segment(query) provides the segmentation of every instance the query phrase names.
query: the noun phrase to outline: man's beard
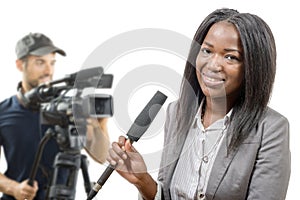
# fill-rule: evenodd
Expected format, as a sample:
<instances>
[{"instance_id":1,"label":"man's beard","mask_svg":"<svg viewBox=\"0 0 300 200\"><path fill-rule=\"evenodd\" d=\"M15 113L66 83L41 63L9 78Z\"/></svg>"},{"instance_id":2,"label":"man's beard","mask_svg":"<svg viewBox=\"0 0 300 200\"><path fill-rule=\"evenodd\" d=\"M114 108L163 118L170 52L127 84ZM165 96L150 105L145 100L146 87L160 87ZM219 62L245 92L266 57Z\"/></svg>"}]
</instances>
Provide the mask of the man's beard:
<instances>
[{"instance_id":1,"label":"man's beard","mask_svg":"<svg viewBox=\"0 0 300 200\"><path fill-rule=\"evenodd\" d=\"M38 77L40 78L36 80L32 80L28 82L28 85L32 88L30 89L35 88L44 83L46 82L42 81L39 81L42 79L46 77L49 77L49 81L53 80L52 79L52 77L48 75L44 76Z\"/></svg>"}]
</instances>

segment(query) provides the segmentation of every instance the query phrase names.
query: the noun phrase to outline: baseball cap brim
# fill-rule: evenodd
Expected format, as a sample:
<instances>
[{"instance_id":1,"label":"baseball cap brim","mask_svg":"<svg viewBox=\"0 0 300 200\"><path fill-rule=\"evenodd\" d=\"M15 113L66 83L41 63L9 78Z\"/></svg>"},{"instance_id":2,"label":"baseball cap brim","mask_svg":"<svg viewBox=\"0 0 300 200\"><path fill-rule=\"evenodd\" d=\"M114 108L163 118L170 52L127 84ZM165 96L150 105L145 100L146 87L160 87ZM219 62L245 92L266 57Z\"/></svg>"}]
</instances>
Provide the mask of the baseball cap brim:
<instances>
[{"instance_id":1,"label":"baseball cap brim","mask_svg":"<svg viewBox=\"0 0 300 200\"><path fill-rule=\"evenodd\" d=\"M64 51L61 49L54 46L46 46L42 47L30 52L29 54L32 55L39 56L43 56L50 53L58 53L63 56L67 56L66 55L65 51Z\"/></svg>"}]
</instances>

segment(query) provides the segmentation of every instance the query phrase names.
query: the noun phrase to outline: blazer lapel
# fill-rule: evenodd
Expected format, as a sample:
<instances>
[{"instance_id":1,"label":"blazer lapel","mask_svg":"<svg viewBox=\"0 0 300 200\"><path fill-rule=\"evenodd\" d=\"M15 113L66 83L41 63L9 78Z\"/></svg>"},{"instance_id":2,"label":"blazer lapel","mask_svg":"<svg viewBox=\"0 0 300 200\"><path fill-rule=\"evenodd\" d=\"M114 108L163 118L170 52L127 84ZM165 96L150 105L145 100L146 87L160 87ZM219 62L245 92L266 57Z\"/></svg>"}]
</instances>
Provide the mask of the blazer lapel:
<instances>
[{"instance_id":1,"label":"blazer lapel","mask_svg":"<svg viewBox=\"0 0 300 200\"><path fill-rule=\"evenodd\" d=\"M227 144L228 138L225 137L221 145L218 153L215 159L210 175L208 182L206 193L208 196L207 195L207 200L209 200L213 199L218 188L229 166L232 161L235 154L236 154L237 150L235 150L228 155L227 154Z\"/></svg>"}]
</instances>

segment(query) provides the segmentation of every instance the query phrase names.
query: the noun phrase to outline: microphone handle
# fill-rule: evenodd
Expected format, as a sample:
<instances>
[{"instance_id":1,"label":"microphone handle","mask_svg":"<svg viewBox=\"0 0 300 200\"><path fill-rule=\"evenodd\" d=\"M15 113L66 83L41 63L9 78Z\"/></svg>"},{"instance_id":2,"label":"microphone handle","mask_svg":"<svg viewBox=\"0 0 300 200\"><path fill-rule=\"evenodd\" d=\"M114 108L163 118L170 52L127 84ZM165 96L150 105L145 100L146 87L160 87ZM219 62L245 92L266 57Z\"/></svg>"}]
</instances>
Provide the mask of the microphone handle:
<instances>
[{"instance_id":1,"label":"microphone handle","mask_svg":"<svg viewBox=\"0 0 300 200\"><path fill-rule=\"evenodd\" d=\"M114 166L110 164L109 165L105 170L99 179L98 178L97 184L101 186L99 189L103 188L102 187L105 183L109 177L115 169L115 166Z\"/></svg>"},{"instance_id":2,"label":"microphone handle","mask_svg":"<svg viewBox=\"0 0 300 200\"><path fill-rule=\"evenodd\" d=\"M101 176L91 190L88 195L87 200L91 200L96 196L99 191L103 186L115 169L116 166L114 166L110 164L109 165L102 174ZM131 144L133 143L132 139L131 141L130 139Z\"/></svg>"},{"instance_id":3,"label":"microphone handle","mask_svg":"<svg viewBox=\"0 0 300 200\"><path fill-rule=\"evenodd\" d=\"M97 182L90 191L88 195L87 200L91 200L95 197L98 192L102 187L105 183L114 170L114 166L110 164L105 170L102 174L100 178L99 178Z\"/></svg>"}]
</instances>

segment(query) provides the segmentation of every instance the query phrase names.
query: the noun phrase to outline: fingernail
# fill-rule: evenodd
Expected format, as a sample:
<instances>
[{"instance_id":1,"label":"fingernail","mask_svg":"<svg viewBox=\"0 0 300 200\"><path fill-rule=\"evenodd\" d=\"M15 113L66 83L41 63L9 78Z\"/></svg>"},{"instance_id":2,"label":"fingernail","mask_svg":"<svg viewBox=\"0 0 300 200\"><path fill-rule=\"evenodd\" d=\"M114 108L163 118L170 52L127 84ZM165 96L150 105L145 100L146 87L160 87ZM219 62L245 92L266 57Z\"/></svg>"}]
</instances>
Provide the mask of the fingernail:
<instances>
[{"instance_id":1,"label":"fingernail","mask_svg":"<svg viewBox=\"0 0 300 200\"><path fill-rule=\"evenodd\" d=\"M113 160L109 163L114 166L117 164L116 161Z\"/></svg>"},{"instance_id":2,"label":"fingernail","mask_svg":"<svg viewBox=\"0 0 300 200\"><path fill-rule=\"evenodd\" d=\"M124 161L121 159L117 162L122 165L123 163L124 165Z\"/></svg>"}]
</instances>

